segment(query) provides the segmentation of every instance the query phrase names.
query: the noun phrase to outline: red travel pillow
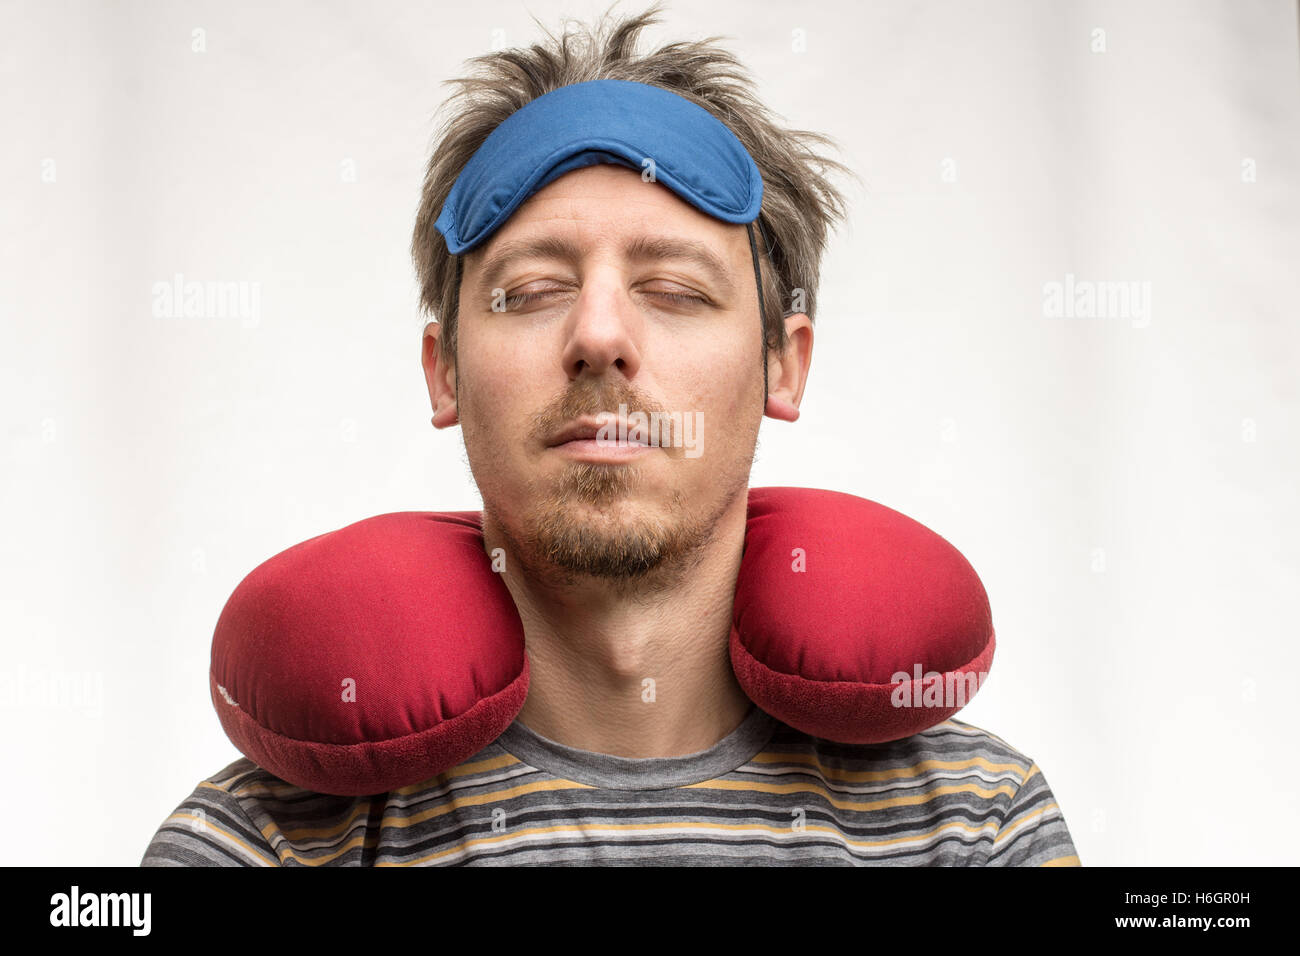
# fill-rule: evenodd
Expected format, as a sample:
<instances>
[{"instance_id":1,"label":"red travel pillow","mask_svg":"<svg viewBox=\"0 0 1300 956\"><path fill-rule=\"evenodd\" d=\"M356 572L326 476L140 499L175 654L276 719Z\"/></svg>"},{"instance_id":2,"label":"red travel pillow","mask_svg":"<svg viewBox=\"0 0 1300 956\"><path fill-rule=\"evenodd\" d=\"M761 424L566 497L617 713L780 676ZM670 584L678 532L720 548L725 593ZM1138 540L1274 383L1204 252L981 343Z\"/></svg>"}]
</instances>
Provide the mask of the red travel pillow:
<instances>
[{"instance_id":1,"label":"red travel pillow","mask_svg":"<svg viewBox=\"0 0 1300 956\"><path fill-rule=\"evenodd\" d=\"M497 739L521 709L528 690L528 661L521 623L509 592L484 551L479 512L390 512L299 543L257 566L238 586L220 614L213 640L210 682L213 701L228 737L245 756L280 778L312 791L340 795L373 795L422 781L458 764ZM992 662L995 640L987 594L971 566L951 544L919 523L882 505L852 495L802 488L750 488L745 548L735 594L730 650L733 670L745 694L770 715L813 736L845 743L884 742L915 734L948 719L977 689Z\"/></svg>"}]
</instances>

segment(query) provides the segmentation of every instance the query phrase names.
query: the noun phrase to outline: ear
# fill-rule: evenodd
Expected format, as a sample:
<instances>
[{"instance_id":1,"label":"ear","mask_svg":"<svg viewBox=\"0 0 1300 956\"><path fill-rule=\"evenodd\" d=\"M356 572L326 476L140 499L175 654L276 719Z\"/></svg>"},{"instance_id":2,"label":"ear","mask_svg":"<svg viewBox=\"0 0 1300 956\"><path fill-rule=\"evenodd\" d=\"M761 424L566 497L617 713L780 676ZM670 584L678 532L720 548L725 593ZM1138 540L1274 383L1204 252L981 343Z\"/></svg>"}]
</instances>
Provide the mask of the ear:
<instances>
[{"instance_id":1,"label":"ear","mask_svg":"<svg viewBox=\"0 0 1300 956\"><path fill-rule=\"evenodd\" d=\"M458 423L458 415L456 403L455 368L442 346L441 335L442 327L440 323L430 322L424 327L422 343L422 362L432 408L434 412L432 423L436 428L442 429Z\"/></svg>"},{"instance_id":2,"label":"ear","mask_svg":"<svg viewBox=\"0 0 1300 956\"><path fill-rule=\"evenodd\" d=\"M812 320L804 313L796 313L785 317L785 327L788 340L784 351L773 349L768 352L768 396L764 414L769 417L792 422L798 419L800 404L810 365L813 342Z\"/></svg>"}]
</instances>

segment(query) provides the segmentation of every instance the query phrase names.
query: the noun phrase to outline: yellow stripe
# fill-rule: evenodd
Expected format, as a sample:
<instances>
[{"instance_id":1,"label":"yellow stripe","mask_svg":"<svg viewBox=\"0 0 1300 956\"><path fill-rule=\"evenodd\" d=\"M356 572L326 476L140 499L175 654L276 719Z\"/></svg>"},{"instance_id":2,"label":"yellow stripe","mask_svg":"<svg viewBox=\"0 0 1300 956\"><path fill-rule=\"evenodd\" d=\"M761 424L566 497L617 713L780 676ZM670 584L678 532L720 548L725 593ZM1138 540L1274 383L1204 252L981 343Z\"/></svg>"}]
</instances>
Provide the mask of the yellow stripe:
<instances>
[{"instance_id":1,"label":"yellow stripe","mask_svg":"<svg viewBox=\"0 0 1300 956\"><path fill-rule=\"evenodd\" d=\"M201 817L191 813L184 813L178 812L169 816L167 820L187 820L198 821L203 824L204 828L209 828L223 835L231 842L245 849L253 856L262 859L268 866L276 866L280 865L278 861L269 857L264 853L246 842L237 835L209 819L206 814ZM191 825L190 829L195 830Z\"/></svg>"},{"instance_id":2,"label":"yellow stripe","mask_svg":"<svg viewBox=\"0 0 1300 956\"><path fill-rule=\"evenodd\" d=\"M821 796L838 809L870 810L887 808L891 806L912 806L929 803L932 798L950 793L977 793L981 796L991 797L1001 793L1011 793L1010 787L1002 786L992 790L969 783L937 788L929 793L870 801L838 800L817 788L801 783L777 784L748 784L732 780L713 780L709 783L698 783L681 790L703 787L719 790L741 790L771 793L811 793ZM450 812L460 806L474 806L493 803L515 796L542 791L575 790L593 790L593 788L566 780L554 780L554 782L529 784L506 791L496 791L462 799L453 799L447 803L411 817L396 819L384 819L380 823L380 831L389 827L401 829ZM326 829L282 831L286 839L293 840L327 838L340 835L347 830L347 824ZM263 833L268 843L273 841L274 827L266 827ZM552 832L567 831L568 827L562 826L529 832ZM676 823L646 823L645 827L668 826L681 826ZM346 844L351 847L361 838L355 838ZM702 823L698 826L724 826ZM285 855L292 855L287 851L280 851ZM912 835L901 839L914 839ZM594 826L587 829L602 829ZM378 833L372 839L378 839Z\"/></svg>"},{"instance_id":3,"label":"yellow stripe","mask_svg":"<svg viewBox=\"0 0 1300 956\"><path fill-rule=\"evenodd\" d=\"M245 796L283 798L312 792L298 786L278 781L251 781L232 791L213 782L203 781L200 786L227 793L237 798ZM520 764L511 754L460 765L444 774L449 777L456 778ZM346 832L362 814L369 814L371 807L370 800L355 806L351 815L341 823L329 828L313 830L291 831L286 835L339 834ZM437 789L430 783L438 777L432 777L418 783L392 791L396 794L409 795L428 789ZM275 823L262 827L261 834L270 842L273 836L283 833ZM334 795L316 794L316 796L329 797Z\"/></svg>"},{"instance_id":4,"label":"yellow stripe","mask_svg":"<svg viewBox=\"0 0 1300 956\"><path fill-rule=\"evenodd\" d=\"M807 793L821 797L836 808L864 811L892 807L913 806L930 802L931 798L950 793L972 793L989 799L999 794L1013 795L1014 791L1009 784L990 789L973 783L956 784L935 788L925 793L866 801L841 798L829 794L822 788L807 782L780 784L740 781L712 780L682 787L679 789L710 789L778 794ZM386 815L379 824L380 831L389 828L404 829L452 812L458 808L484 805L534 793L553 792L575 789L596 789L587 785L556 779L491 791L471 796L448 795L447 801L422 812L405 817ZM354 826L358 818L371 812L369 802L358 805L346 819L331 826L281 830L271 823L261 831L269 843L274 843L274 836L280 835L293 842L305 840L327 840L340 837Z\"/></svg>"},{"instance_id":5,"label":"yellow stripe","mask_svg":"<svg viewBox=\"0 0 1300 956\"><path fill-rule=\"evenodd\" d=\"M378 845L379 833L371 834L364 831L350 839L343 845L324 855L302 856L289 849L284 849L279 851L283 857L293 859L303 864L316 866L328 863L347 853L356 846L363 846L367 848L373 848Z\"/></svg>"},{"instance_id":6,"label":"yellow stripe","mask_svg":"<svg viewBox=\"0 0 1300 956\"><path fill-rule=\"evenodd\" d=\"M595 789L587 785L565 780L553 780L532 783L470 796L458 796L453 793L448 795L448 800L434 807L406 817L386 816L380 821L380 830L387 828L405 828L452 812L459 807L476 806L538 792L550 792L574 789ZM288 839L293 840L327 838L340 835L348 830L362 814L369 811L369 803L357 807L344 822L329 827L280 830L271 825L263 830L263 835L270 839L273 832L282 834Z\"/></svg>"},{"instance_id":7,"label":"yellow stripe","mask_svg":"<svg viewBox=\"0 0 1300 956\"><path fill-rule=\"evenodd\" d=\"M1021 774L1026 772L1022 764L1012 762L1004 763L994 763L981 757L950 761L938 760L923 760L908 766L879 771L847 771L825 767L816 755L764 752L753 758L752 762L760 764L777 764L784 763L803 764L817 767L822 776L831 781L848 783L863 782L880 782L902 779L914 779L923 773L938 770L959 770L978 766L989 771L1001 773L1011 771Z\"/></svg>"},{"instance_id":8,"label":"yellow stripe","mask_svg":"<svg viewBox=\"0 0 1300 956\"><path fill-rule=\"evenodd\" d=\"M520 764L522 763L509 752L496 757L487 758L471 763L462 763L446 771L443 775L454 779ZM401 788L405 791L412 788Z\"/></svg>"},{"instance_id":9,"label":"yellow stripe","mask_svg":"<svg viewBox=\"0 0 1300 956\"><path fill-rule=\"evenodd\" d=\"M325 828L290 830L282 830L274 820L261 829L261 833L266 840L274 846L274 837L279 836L292 840L311 837L317 835L327 835L333 837L340 837L354 827L359 817L371 815L373 804L369 800L355 804L350 815L340 823Z\"/></svg>"},{"instance_id":10,"label":"yellow stripe","mask_svg":"<svg viewBox=\"0 0 1300 956\"><path fill-rule=\"evenodd\" d=\"M837 809L848 809L866 811L891 807L912 806L929 802L933 797L953 793L973 793L988 798L999 794L1014 795L1014 789L1009 784L990 789L973 784L961 784L939 787L925 793L870 801L861 801L836 798L822 789L808 783L774 784L752 783L744 781L713 780L707 782L685 786L680 789L708 789L753 791L765 793L784 794L804 792L820 796Z\"/></svg>"},{"instance_id":11,"label":"yellow stripe","mask_svg":"<svg viewBox=\"0 0 1300 956\"><path fill-rule=\"evenodd\" d=\"M412 866L427 863L472 847L491 845L535 834L560 834L567 833L584 835L628 831L640 832L663 829L686 829L716 831L762 831L777 834L789 834L799 832L823 833L837 838L845 845L864 849L880 848L921 841L949 830L963 830L969 833L979 833L996 824L990 823L975 828L957 821L945 824L929 831L881 840L851 840L837 829L818 825L806 827L804 831L794 831L789 828L760 824L718 824L689 822L667 822L647 824L619 824L540 827L495 836L463 841L454 846L414 860L393 863L377 862L375 866Z\"/></svg>"},{"instance_id":12,"label":"yellow stripe","mask_svg":"<svg viewBox=\"0 0 1300 956\"><path fill-rule=\"evenodd\" d=\"M1056 867L1081 866L1079 858L1075 855L1069 855L1054 858L1039 865L1045 867L1051 866Z\"/></svg>"}]
</instances>

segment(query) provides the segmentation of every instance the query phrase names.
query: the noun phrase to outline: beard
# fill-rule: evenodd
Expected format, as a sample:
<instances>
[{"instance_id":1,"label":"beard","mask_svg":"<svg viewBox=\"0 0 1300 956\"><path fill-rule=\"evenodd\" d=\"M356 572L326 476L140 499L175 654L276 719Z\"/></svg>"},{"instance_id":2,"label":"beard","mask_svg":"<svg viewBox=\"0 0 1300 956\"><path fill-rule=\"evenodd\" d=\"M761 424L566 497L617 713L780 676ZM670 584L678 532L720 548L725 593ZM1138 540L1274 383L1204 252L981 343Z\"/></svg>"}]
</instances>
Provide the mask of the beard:
<instances>
[{"instance_id":1,"label":"beard","mask_svg":"<svg viewBox=\"0 0 1300 956\"><path fill-rule=\"evenodd\" d=\"M529 577L554 585L575 586L583 579L598 579L622 596L649 596L670 588L697 565L713 536L720 519L747 485L747 473L743 472L710 511L693 513L686 506L686 494L674 488L661 506L647 509L634 504L634 493L641 483L641 470L635 463L616 466L571 461L555 483L529 499L533 503L519 517L522 526L514 528L484 501L484 520L498 530Z\"/></svg>"}]
</instances>

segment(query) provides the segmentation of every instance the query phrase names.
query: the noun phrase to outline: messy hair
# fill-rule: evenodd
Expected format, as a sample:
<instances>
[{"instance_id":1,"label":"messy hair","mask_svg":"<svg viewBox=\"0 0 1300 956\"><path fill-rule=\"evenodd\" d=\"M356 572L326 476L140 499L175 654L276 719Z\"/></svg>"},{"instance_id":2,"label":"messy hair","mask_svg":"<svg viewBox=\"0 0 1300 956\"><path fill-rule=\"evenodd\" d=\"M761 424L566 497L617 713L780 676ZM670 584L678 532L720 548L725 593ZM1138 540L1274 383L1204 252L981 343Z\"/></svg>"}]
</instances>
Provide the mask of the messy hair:
<instances>
[{"instance_id":1,"label":"messy hair","mask_svg":"<svg viewBox=\"0 0 1300 956\"><path fill-rule=\"evenodd\" d=\"M670 43L641 56L635 50L642 29L659 21L659 2L640 14L616 21L608 11L592 30L568 19L561 37L546 31L547 42L496 51L470 59L471 75L446 81L459 89L442 105L448 115L439 127L423 184L411 249L420 289L421 310L441 323L441 348L455 363L461 270L434 225L458 175L491 132L511 114L542 95L565 86L601 78L634 81L666 89L706 109L731 129L756 163L764 182L759 231L753 234L759 245L764 306L763 333L767 349L785 350L784 315L802 311L813 321L821 258L833 223L847 213L844 197L826 177L829 168L853 175L846 165L816 153L814 147L836 145L823 134L783 128L753 94L751 76L733 55L715 44L719 37Z\"/></svg>"}]
</instances>

